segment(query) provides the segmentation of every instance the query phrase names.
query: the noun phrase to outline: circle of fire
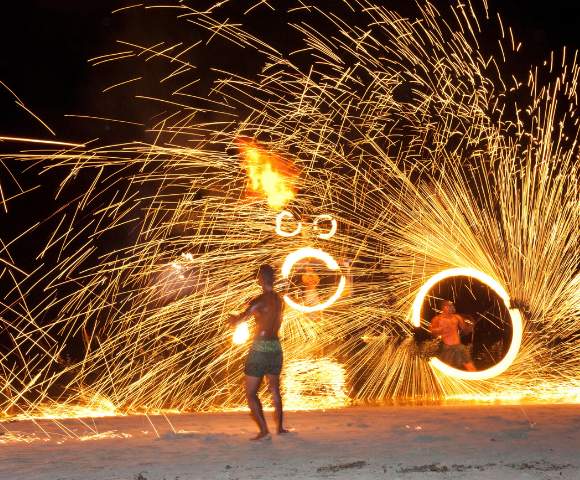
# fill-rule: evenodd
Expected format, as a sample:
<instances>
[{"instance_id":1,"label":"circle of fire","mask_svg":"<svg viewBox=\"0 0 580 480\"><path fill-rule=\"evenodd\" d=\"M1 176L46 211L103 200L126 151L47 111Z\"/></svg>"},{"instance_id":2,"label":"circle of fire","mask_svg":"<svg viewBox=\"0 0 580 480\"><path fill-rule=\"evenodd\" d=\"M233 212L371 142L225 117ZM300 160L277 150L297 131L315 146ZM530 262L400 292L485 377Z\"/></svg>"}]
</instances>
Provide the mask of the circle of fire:
<instances>
[{"instance_id":1,"label":"circle of fire","mask_svg":"<svg viewBox=\"0 0 580 480\"><path fill-rule=\"evenodd\" d=\"M302 224L303 223L299 222L295 230L291 232L287 232L282 229L282 222L284 218L294 219L294 215L290 212L285 209L277 214L276 219L276 233L283 237L292 237L297 235L301 232Z\"/></svg>"},{"instance_id":2,"label":"circle of fire","mask_svg":"<svg viewBox=\"0 0 580 480\"><path fill-rule=\"evenodd\" d=\"M282 276L285 280L289 277L291 270L295 263L306 258L315 258L321 261L331 270L335 271L340 269L338 264L334 258L329 254L322 250L310 247L305 247L291 253L287 256L281 270ZM288 295L283 296L286 304L292 308L304 313L310 313L324 310L335 302L343 293L346 283L345 275L341 275L338 286L334 294L325 301L312 306L308 306L294 302Z\"/></svg>"},{"instance_id":3,"label":"circle of fire","mask_svg":"<svg viewBox=\"0 0 580 480\"><path fill-rule=\"evenodd\" d=\"M510 298L505 289L495 280L482 272L472 268L453 268L442 271L431 277L420 289L414 301L412 308L412 323L415 327L419 327L421 322L420 316L422 304L430 289L437 283L447 278L458 276L467 276L477 279L493 290L503 301L509 312L512 324L512 338L510 346L506 354L502 360L488 369L474 372L466 371L452 367L436 358L431 358L430 365L442 373L455 378L467 380L482 380L492 378L504 372L513 362L518 354L521 343L523 330L523 323L519 310L510 308Z\"/></svg>"},{"instance_id":4,"label":"circle of fire","mask_svg":"<svg viewBox=\"0 0 580 480\"><path fill-rule=\"evenodd\" d=\"M331 227L329 231L325 233L318 233L319 238L324 239L329 239L333 237L337 230L337 221L330 215L326 214L322 214L317 216L314 220L313 224L318 230L318 223L322 221L331 221Z\"/></svg>"}]
</instances>

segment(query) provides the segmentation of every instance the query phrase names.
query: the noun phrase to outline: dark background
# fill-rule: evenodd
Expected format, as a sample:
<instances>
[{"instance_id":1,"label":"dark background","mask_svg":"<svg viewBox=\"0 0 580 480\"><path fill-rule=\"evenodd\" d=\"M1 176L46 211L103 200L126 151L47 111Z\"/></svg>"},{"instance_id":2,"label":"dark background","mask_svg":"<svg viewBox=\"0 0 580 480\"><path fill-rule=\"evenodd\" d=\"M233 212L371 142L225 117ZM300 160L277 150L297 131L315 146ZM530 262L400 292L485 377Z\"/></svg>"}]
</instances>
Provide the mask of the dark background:
<instances>
[{"instance_id":1,"label":"dark background","mask_svg":"<svg viewBox=\"0 0 580 480\"><path fill-rule=\"evenodd\" d=\"M113 10L136 3L159 4L158 0L131 2L126 0L34 0L18 2L4 2L0 10L0 79L18 95L26 105L56 132L56 140L82 142L99 138L103 144L146 138L145 128L132 125L65 117L66 114L101 116L145 123L159 110L159 105L133 99L136 94L156 96L159 85L156 81L164 72L148 71L149 79L105 94L100 93L107 86L141 75L144 69L155 69L154 62L140 64L131 59L93 67L87 60L93 57L128 48L114 43L120 39L139 41L149 45L158 42L191 44L202 37L195 26L176 21L177 11L157 10L144 13L140 8L112 15ZM543 63L552 50L559 51L565 46L572 51L580 47L580 0L558 0L536 2L525 0L489 0L490 17L500 12L505 26L512 25L516 38L524 44L519 53L511 57L507 68L520 79L525 79L530 65ZM39 185L43 185L35 194L10 203L8 215L0 209L0 239L6 241L24 230L35 220L42 219L56 208L50 200L60 179L22 172L22 165L12 162L7 165L16 175L24 190ZM285 10L296 1L270 0L277 8L275 15L263 5L244 17L242 12L258 0L235 0L221 12L232 21L239 21L250 31L258 34L280 50L291 51L297 47L290 29L285 27ZM202 79L189 93L205 96L211 77L203 73L215 64L250 75L260 67L249 58L241 58L221 49L218 41L209 48L195 48L188 59L199 68L194 73ZM13 96L0 84L0 136L54 138L39 122L15 104ZM382 0L382 4L412 17L416 8L411 0ZM487 54L497 54L497 30L480 40L480 48ZM5 196L15 195L19 190L0 164L0 180ZM0 154L31 147L22 143L0 142ZM435 3L447 18L450 0L436 0ZM201 9L214 3L209 0L193 0L187 3ZM24 254L22 268L29 268ZM333 1L333 6L340 6L340 1ZM480 0L473 0L474 5L480 5Z\"/></svg>"},{"instance_id":2,"label":"dark background","mask_svg":"<svg viewBox=\"0 0 580 480\"><path fill-rule=\"evenodd\" d=\"M17 2L3 2L0 12L0 79L20 97L27 107L41 118L55 131L57 141L83 142L99 138L102 144L147 138L144 128L133 125L66 117L66 114L99 116L146 123L160 110L159 104L134 99L136 94L167 98L159 89L158 79L164 74L155 63L130 59L92 67L87 59L128 48L117 44L116 40L129 40L148 45L163 41L167 44L182 42L186 45L204 39L198 27L176 20L177 10L150 10L136 9L114 14L112 10L138 3L153 5L164 3L157 0L134 2L126 0L34 0ZM519 53L510 57L509 64L501 67L523 80L531 65L541 64L553 50L559 52L565 46L571 51L580 48L580 0L558 0L536 2L525 0L488 0L491 18L500 12L505 26L511 25L517 39L523 43ZM16 176L23 190L41 185L35 193L10 202L8 215L0 208L0 239L8 242L35 221L42 220L56 209L56 204L51 201L61 178L44 175L41 179L33 169L25 171L20 163L7 161L7 165ZM289 18L285 15L287 7L296 5L296 0L269 0L277 9L276 14L263 5L244 16L243 12L258 0L234 0L219 12L231 21L243 23L246 29L266 39L279 50L289 52L301 46L285 24ZM234 55L217 40L208 47L194 48L187 59L198 68L191 74L202 80L187 92L204 97L210 84L209 68L215 65L247 75L253 75L260 67L253 58ZM16 104L13 96L0 83L0 136L10 136L55 139L40 123ZM412 0L376 0L406 16L413 16L416 8ZM498 31L490 31L479 42L485 55L498 54ZM25 271L32 267L29 244L22 243L11 249ZM19 189L0 163L0 180L5 196L17 194ZM145 77L143 81L103 94L102 90L111 85L141 75ZM31 148L26 144L0 141L0 154ZM436 0L435 4L447 19L450 0ZM187 3L201 9L215 3L210 0L192 0ZM340 0L332 0L334 7L340 8ZM177 80L182 84L188 82L187 77ZM476 7L483 0L471 0ZM341 15L349 14L347 9L341 9ZM78 178L76 184L82 189L82 182ZM38 244L43 245L46 239L39 239Z\"/></svg>"},{"instance_id":3,"label":"dark background","mask_svg":"<svg viewBox=\"0 0 580 480\"><path fill-rule=\"evenodd\" d=\"M175 13L155 13L154 20L138 14L111 14L112 10L135 3L164 3L160 2L130 2L123 0L34 0L18 2L4 2L0 11L0 79L18 94L29 108L51 126L61 140L82 141L105 135L111 127L102 122L92 122L62 117L66 114L103 114L120 107L108 96L97 93L112 83L107 76L108 68L90 67L87 58L122 49L115 46L115 40L121 38L131 39L142 38L145 43L157 38L170 42L184 35L195 39L196 32L192 24L191 30L176 29ZM580 47L580 0L554 0L547 2L531 2L527 0L489 0L490 12L499 11L506 25L512 25L517 38L524 43L521 52L510 66L516 74L524 74L530 64L543 62L551 50L560 50L564 45L573 50ZM14 104L13 98L0 85L0 135L34 136L44 138L49 136L42 126ZM270 22L262 22L260 9L256 9L253 13L239 18L278 45L285 43L284 34ZM384 0L380 2L405 14L412 14L411 0ZM138 111L129 101L122 108L126 119L141 118L149 112ZM236 0L240 12L257 0ZM214 57L197 59L199 63L212 63ZM283 5L288 2L271 0L271 5ZM434 2L443 8L449 0ZM231 8L229 12L235 20L237 9ZM490 50L496 50L496 41L489 45ZM197 0L192 5L209 3ZM285 16L280 8L280 22Z\"/></svg>"},{"instance_id":4,"label":"dark background","mask_svg":"<svg viewBox=\"0 0 580 480\"><path fill-rule=\"evenodd\" d=\"M126 0L35 0L16 2L3 2L0 12L0 79L18 95L26 105L55 131L57 140L81 142L99 138L103 144L146 138L145 128L139 126L67 117L66 114L100 116L145 123L160 110L158 105L134 99L135 94L155 96L160 85L156 82L165 72L150 71L157 68L153 62L139 63L131 59L93 67L87 60L93 57L128 48L114 43L120 39L136 41L148 45L163 41L170 45L181 41L186 45L204 39L195 25L176 21L177 10L159 10L144 12L142 8L114 14L113 10L137 3L149 5L163 3L156 0L133 2ZM544 62L552 50L559 51L565 46L571 51L580 48L580 0L558 0L536 2L525 0L488 0L491 17L499 11L506 26L512 25L516 38L524 44L519 53L510 57L509 65L502 66L521 79L525 79L530 66ZM7 241L25 229L35 220L41 220L56 208L50 200L60 179L22 171L22 165L12 162L7 164L25 190L38 185L43 185L35 194L10 203L8 215L0 208L0 239ZM296 5L296 1L270 0L277 8L276 14L263 5L244 16L242 12L258 0L234 0L219 13L266 39L278 49L289 52L298 47L286 22L285 8ZM188 60L198 67L194 74L202 80L188 92L205 97L210 82L209 68L215 64L251 76L260 66L248 58L237 57L214 41L209 48L194 48ZM0 83L0 136L30 137L47 139L54 138L36 119L15 104L14 98ZM411 0L376 0L404 15L414 16L415 7ZM498 31L490 32L479 43L486 54L497 54ZM19 190L0 163L0 180L5 196L15 195ZM102 90L110 85L144 74L149 78L103 95ZM31 147L23 143L0 142L0 153L14 152ZM436 0L435 4L447 18L450 0ZM191 0L188 4L200 9L213 4L211 0ZM22 268L29 268L24 251ZM341 2L333 0L333 5L339 7ZM480 0L473 0L474 5L480 5Z\"/></svg>"}]
</instances>

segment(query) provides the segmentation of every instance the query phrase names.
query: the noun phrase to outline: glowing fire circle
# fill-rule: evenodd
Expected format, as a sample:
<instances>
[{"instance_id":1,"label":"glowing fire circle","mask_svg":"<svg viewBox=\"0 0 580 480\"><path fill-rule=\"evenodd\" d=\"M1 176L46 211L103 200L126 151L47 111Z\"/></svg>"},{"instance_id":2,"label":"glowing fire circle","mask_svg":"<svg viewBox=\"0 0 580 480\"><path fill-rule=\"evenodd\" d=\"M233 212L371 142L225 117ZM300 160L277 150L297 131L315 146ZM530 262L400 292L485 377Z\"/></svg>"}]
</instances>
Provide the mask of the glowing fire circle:
<instances>
[{"instance_id":1,"label":"glowing fire circle","mask_svg":"<svg viewBox=\"0 0 580 480\"><path fill-rule=\"evenodd\" d=\"M523 323L519 310L510 308L510 298L505 289L495 280L482 272L472 268L454 268L445 270L431 277L422 287L419 291L412 306L412 323L415 327L419 327L421 322L420 313L425 298L433 286L444 279L456 276L468 276L478 280L493 290L503 301L509 312L512 325L512 338L510 346L506 354L502 360L490 368L481 371L471 372L454 368L436 358L430 359L430 365L442 373L451 377L468 380L482 380L492 378L502 373L509 368L518 354L522 339L523 329Z\"/></svg>"},{"instance_id":2,"label":"glowing fire circle","mask_svg":"<svg viewBox=\"0 0 580 480\"><path fill-rule=\"evenodd\" d=\"M333 271L340 270L339 265L333 257L324 251L310 247L304 247L289 254L286 258L282 266L281 273L284 279L288 279L293 266L298 262L306 258L315 258L323 262L327 268ZM325 301L312 306L303 305L295 302L287 295L284 296L285 303L290 307L304 313L310 313L324 310L335 302L343 293L346 283L345 275L341 275L336 291Z\"/></svg>"}]
</instances>

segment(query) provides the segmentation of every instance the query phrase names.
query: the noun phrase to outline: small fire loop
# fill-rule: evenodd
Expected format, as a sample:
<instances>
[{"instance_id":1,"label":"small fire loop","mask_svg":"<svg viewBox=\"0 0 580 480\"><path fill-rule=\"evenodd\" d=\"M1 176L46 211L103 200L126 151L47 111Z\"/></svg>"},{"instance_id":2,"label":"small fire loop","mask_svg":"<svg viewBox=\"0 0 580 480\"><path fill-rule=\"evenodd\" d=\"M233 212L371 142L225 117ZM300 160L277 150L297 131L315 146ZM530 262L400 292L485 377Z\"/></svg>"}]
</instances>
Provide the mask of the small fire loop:
<instances>
[{"instance_id":1,"label":"small fire loop","mask_svg":"<svg viewBox=\"0 0 580 480\"><path fill-rule=\"evenodd\" d=\"M297 262L307 258L315 258L321 261L332 271L340 271L340 267L334 258L329 254L323 250L310 247L305 247L291 253L287 256L281 270L283 279L288 278L293 267ZM310 306L300 304L291 299L288 295L283 296L286 304L292 308L305 313L310 313L324 310L333 304L342 294L346 285L346 280L345 276L341 274L337 288L333 295L329 297L326 301Z\"/></svg>"}]
</instances>

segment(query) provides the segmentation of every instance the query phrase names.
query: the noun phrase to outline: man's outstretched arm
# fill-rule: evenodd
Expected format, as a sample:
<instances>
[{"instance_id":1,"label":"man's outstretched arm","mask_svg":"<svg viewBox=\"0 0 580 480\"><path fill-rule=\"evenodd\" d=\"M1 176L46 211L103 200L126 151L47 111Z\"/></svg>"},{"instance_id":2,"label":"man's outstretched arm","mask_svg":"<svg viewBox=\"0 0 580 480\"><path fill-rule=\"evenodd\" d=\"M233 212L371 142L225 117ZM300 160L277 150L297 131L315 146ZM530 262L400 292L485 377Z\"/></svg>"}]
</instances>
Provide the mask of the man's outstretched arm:
<instances>
[{"instance_id":1,"label":"man's outstretched arm","mask_svg":"<svg viewBox=\"0 0 580 480\"><path fill-rule=\"evenodd\" d=\"M252 301L242 313L235 315L230 315L229 320L230 326L234 326L250 317L259 307L258 302Z\"/></svg>"}]
</instances>

